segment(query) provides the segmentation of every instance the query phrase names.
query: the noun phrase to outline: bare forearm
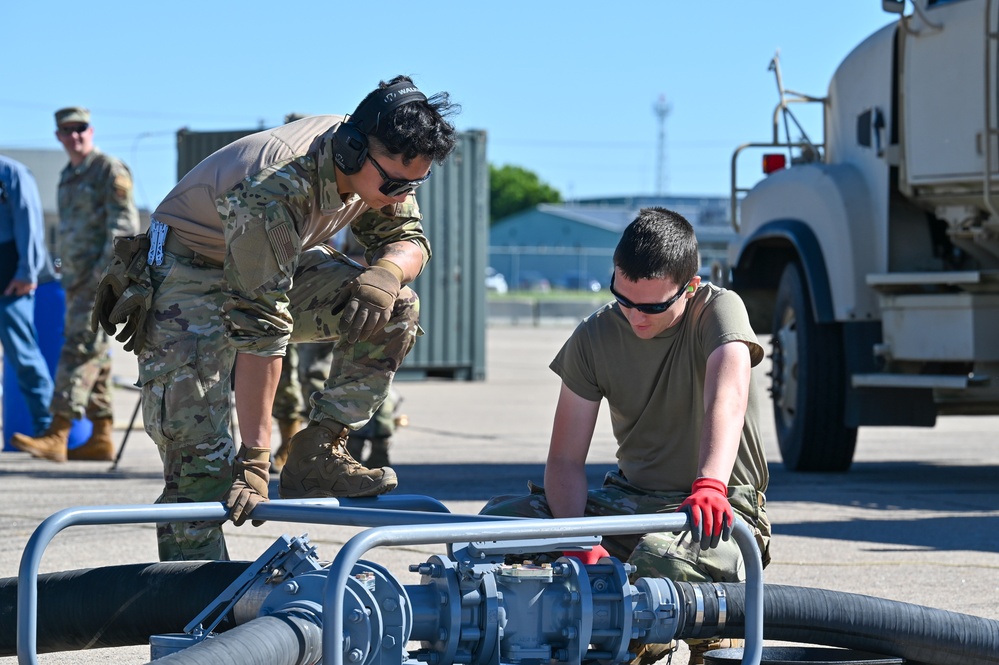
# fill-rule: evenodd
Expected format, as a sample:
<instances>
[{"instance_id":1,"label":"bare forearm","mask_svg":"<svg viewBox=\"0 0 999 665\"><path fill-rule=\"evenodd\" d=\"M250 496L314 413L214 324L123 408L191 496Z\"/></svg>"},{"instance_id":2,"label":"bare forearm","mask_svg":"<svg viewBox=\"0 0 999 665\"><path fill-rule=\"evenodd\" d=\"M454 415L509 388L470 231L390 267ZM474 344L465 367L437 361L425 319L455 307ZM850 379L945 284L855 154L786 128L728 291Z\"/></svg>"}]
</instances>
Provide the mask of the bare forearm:
<instances>
[{"instance_id":1,"label":"bare forearm","mask_svg":"<svg viewBox=\"0 0 999 665\"><path fill-rule=\"evenodd\" d=\"M587 497L587 481L584 467L576 464L566 464L549 458L545 471L545 485L546 497L553 516L557 518L579 517L583 516Z\"/></svg>"},{"instance_id":2,"label":"bare forearm","mask_svg":"<svg viewBox=\"0 0 999 665\"><path fill-rule=\"evenodd\" d=\"M555 415L551 440L545 471L545 488L548 502L554 518L583 517L588 493L585 464L589 446L593 435L600 403L581 398L563 384L561 388Z\"/></svg>"},{"instance_id":3,"label":"bare forearm","mask_svg":"<svg viewBox=\"0 0 999 665\"><path fill-rule=\"evenodd\" d=\"M708 359L704 395L705 410L699 454L698 475L719 479L728 484L738 453L748 400L751 368L748 349L741 343L733 341L715 350Z\"/></svg>"},{"instance_id":4,"label":"bare forearm","mask_svg":"<svg viewBox=\"0 0 999 665\"><path fill-rule=\"evenodd\" d=\"M399 267L403 275L401 283L406 284L414 280L420 273L423 267L424 259L422 249L416 243L408 241L402 241L389 244L377 251L373 257L376 263L380 260L387 260Z\"/></svg>"},{"instance_id":5,"label":"bare forearm","mask_svg":"<svg viewBox=\"0 0 999 665\"><path fill-rule=\"evenodd\" d=\"M271 413L275 394L280 377L283 358L279 356L257 356L240 352L236 358L235 400L241 438L243 446L269 448L272 428Z\"/></svg>"}]
</instances>

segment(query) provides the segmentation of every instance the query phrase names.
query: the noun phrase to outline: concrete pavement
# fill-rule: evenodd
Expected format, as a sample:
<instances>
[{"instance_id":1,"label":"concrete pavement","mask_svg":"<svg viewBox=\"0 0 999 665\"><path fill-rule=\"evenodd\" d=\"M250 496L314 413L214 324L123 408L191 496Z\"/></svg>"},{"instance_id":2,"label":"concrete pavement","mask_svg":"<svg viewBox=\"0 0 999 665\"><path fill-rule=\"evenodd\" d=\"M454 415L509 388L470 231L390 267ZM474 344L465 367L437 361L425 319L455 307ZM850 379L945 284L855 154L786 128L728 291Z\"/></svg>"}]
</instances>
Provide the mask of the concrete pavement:
<instances>
[{"instance_id":1,"label":"concrete pavement","mask_svg":"<svg viewBox=\"0 0 999 665\"><path fill-rule=\"evenodd\" d=\"M999 620L999 417L946 417L933 429L861 429L854 468L847 474L790 474L782 468L768 412L766 435L772 475L767 507L774 525L773 562L766 572L766 582L850 591ZM391 455L403 492L437 497L453 512L476 513L492 495L524 492L527 479L541 480L559 381L546 367L572 327L491 325L487 332L487 380L479 382L407 381L398 384L411 425L399 432ZM16 577L22 549L39 522L60 509L73 506L153 503L160 490L160 464L155 448L139 426L131 433L118 471L108 472L109 463L72 462L61 465L35 460L22 453L0 453L0 577ZM153 525L74 527L57 536L42 559L42 572L156 560ZM228 544L234 559L255 559L281 532L296 535L306 531L322 557L329 560L357 528L267 523L260 528L227 526ZM419 581L407 568L445 550L444 546L416 546L372 552L371 559L385 565L407 585ZM145 663L147 646L41 655L41 663ZM614 444L605 407L591 448L591 484L597 484L614 461ZM116 441L121 441L139 393L124 389L116 391ZM134 357L118 349L115 353L115 372L125 384L136 377ZM0 658L0 664L15 663L15 658Z\"/></svg>"}]
</instances>

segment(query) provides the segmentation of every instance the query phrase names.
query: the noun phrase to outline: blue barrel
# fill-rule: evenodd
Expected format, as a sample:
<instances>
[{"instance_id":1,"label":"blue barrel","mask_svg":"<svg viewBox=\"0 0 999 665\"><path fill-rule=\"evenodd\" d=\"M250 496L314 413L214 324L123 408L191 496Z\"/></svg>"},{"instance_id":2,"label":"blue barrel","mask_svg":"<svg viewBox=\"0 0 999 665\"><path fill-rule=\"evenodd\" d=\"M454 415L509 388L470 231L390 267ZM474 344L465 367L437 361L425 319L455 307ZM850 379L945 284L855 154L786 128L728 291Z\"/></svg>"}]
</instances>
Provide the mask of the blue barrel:
<instances>
[{"instance_id":1,"label":"blue barrel","mask_svg":"<svg viewBox=\"0 0 999 665\"><path fill-rule=\"evenodd\" d=\"M54 377L64 339L65 293L60 282L54 281L39 285L35 293L35 324L39 339L40 348L48 366L50 375ZM15 371L6 356L3 370L3 450L10 451L17 450L9 443L14 433L32 433L33 424L25 402L19 388ZM92 434L92 424L87 418L73 421L69 437L69 449L80 447Z\"/></svg>"}]
</instances>

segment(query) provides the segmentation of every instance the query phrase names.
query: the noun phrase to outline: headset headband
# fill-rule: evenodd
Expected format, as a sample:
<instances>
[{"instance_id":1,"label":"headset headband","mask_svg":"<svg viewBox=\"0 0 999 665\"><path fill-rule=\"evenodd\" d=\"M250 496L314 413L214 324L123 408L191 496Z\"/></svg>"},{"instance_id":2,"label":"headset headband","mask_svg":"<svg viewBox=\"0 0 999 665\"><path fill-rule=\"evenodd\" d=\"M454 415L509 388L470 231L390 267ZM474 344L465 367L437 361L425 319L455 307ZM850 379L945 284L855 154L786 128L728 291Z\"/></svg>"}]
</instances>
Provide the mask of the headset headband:
<instances>
[{"instance_id":1,"label":"headset headband","mask_svg":"<svg viewBox=\"0 0 999 665\"><path fill-rule=\"evenodd\" d=\"M384 89L378 90L361 102L349 119L364 135L370 135L376 131L382 118L401 106L410 103L420 101L427 101L427 97L414 85L410 82L400 82Z\"/></svg>"}]
</instances>

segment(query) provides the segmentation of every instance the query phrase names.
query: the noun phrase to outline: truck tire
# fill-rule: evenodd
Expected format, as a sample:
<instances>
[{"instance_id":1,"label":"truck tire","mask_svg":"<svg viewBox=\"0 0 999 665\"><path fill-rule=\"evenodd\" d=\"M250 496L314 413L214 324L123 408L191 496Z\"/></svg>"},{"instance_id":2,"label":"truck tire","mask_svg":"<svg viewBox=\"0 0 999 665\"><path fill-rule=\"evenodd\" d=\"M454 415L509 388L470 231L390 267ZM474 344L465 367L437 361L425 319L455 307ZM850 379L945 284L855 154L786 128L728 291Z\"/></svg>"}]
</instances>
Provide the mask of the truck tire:
<instances>
[{"instance_id":1,"label":"truck tire","mask_svg":"<svg viewBox=\"0 0 999 665\"><path fill-rule=\"evenodd\" d=\"M778 443L785 467L792 471L833 472L847 471L851 465L856 441L857 429L844 426L845 390L845 366L841 325L837 323L816 323L801 268L795 261L784 268L778 287L775 304L772 341L773 350L772 393Z\"/></svg>"}]
</instances>

